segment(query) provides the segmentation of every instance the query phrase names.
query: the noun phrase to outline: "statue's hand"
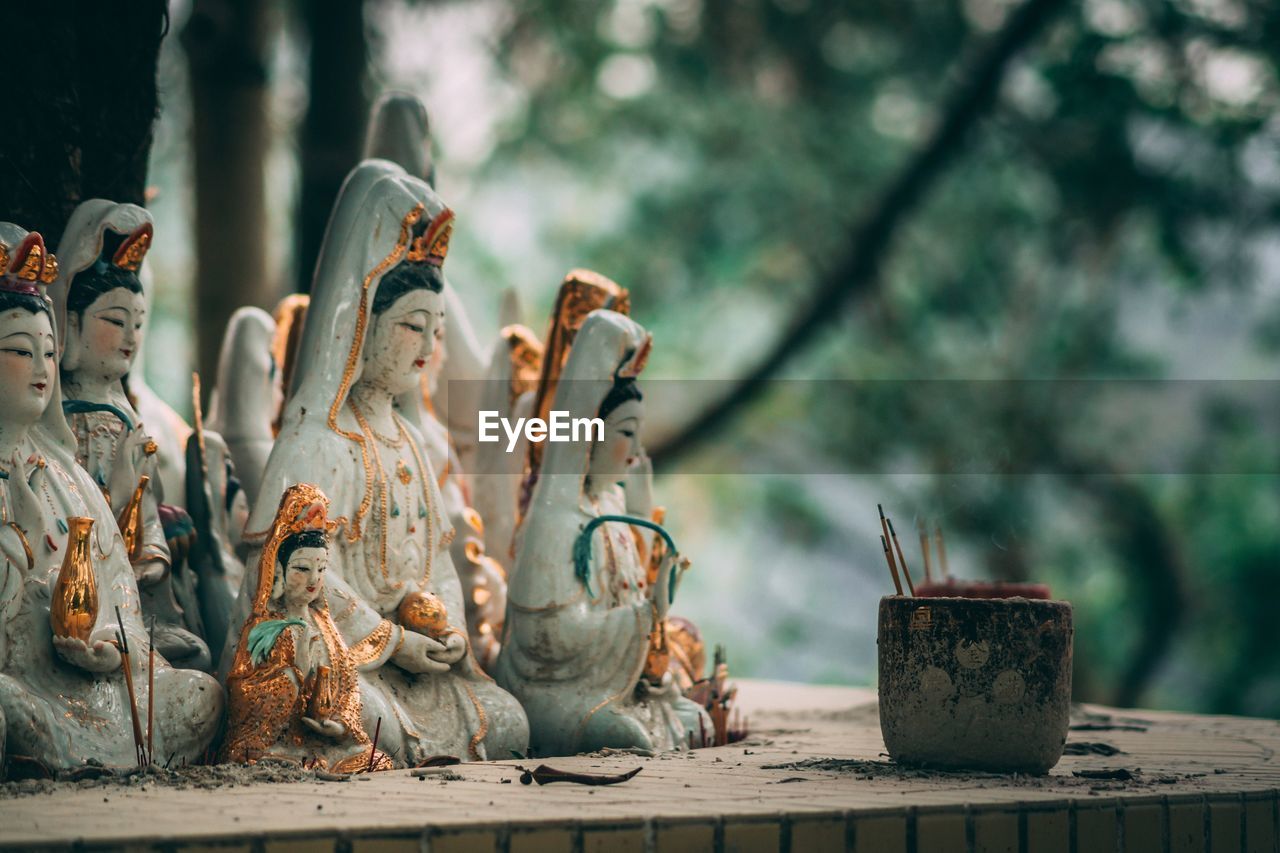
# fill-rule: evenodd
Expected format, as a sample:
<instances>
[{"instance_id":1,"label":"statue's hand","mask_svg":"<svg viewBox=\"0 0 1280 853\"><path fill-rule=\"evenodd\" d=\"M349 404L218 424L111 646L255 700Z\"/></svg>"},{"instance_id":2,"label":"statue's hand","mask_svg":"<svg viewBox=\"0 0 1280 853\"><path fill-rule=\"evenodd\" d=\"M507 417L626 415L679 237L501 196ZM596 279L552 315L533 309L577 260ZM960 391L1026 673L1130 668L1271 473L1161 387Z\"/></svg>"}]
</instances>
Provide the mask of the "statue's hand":
<instances>
[{"instance_id":1,"label":"statue's hand","mask_svg":"<svg viewBox=\"0 0 1280 853\"><path fill-rule=\"evenodd\" d=\"M168 570L168 566L164 560L156 558L144 561L133 566L135 577L139 586L151 586L163 580Z\"/></svg>"},{"instance_id":2,"label":"statue's hand","mask_svg":"<svg viewBox=\"0 0 1280 853\"><path fill-rule=\"evenodd\" d=\"M340 739L346 735L346 729L343 724L331 718L327 718L320 721L304 715L301 719L304 724L318 734L334 739Z\"/></svg>"},{"instance_id":3,"label":"statue's hand","mask_svg":"<svg viewBox=\"0 0 1280 853\"><path fill-rule=\"evenodd\" d=\"M65 661L87 671L99 673L108 673L120 668L122 660L119 649L113 643L102 640L91 641L90 645L77 638L54 636L53 641L55 648Z\"/></svg>"},{"instance_id":4,"label":"statue's hand","mask_svg":"<svg viewBox=\"0 0 1280 853\"><path fill-rule=\"evenodd\" d=\"M439 650L429 653L433 660L450 665L458 662L466 655L467 647L467 639L460 631L454 631L445 636L443 643L427 638Z\"/></svg>"},{"instance_id":5,"label":"statue's hand","mask_svg":"<svg viewBox=\"0 0 1280 853\"><path fill-rule=\"evenodd\" d=\"M691 564L689 559L673 553L667 553L663 559L658 572L658 578L653 590L653 600L657 614L658 620L665 620L670 607L672 595L672 588L684 571L687 571Z\"/></svg>"},{"instance_id":6,"label":"statue's hand","mask_svg":"<svg viewBox=\"0 0 1280 853\"><path fill-rule=\"evenodd\" d=\"M392 657L392 661L408 672L417 674L428 673L447 673L451 664L437 660L436 656L441 654L446 647L442 644L414 631L405 631L404 642Z\"/></svg>"},{"instance_id":7,"label":"statue's hand","mask_svg":"<svg viewBox=\"0 0 1280 853\"><path fill-rule=\"evenodd\" d=\"M652 462L643 449L629 467L623 482L627 514L646 519L651 519L653 500L653 473Z\"/></svg>"},{"instance_id":8,"label":"statue's hand","mask_svg":"<svg viewBox=\"0 0 1280 853\"><path fill-rule=\"evenodd\" d=\"M21 460L15 460L9 467L9 507L13 515L8 520L17 522L28 540L36 539L38 534L44 532L45 516L40 507L40 498L36 497L35 483L38 476L45 476L45 469L37 465L30 475L26 473L27 465Z\"/></svg>"}]
</instances>

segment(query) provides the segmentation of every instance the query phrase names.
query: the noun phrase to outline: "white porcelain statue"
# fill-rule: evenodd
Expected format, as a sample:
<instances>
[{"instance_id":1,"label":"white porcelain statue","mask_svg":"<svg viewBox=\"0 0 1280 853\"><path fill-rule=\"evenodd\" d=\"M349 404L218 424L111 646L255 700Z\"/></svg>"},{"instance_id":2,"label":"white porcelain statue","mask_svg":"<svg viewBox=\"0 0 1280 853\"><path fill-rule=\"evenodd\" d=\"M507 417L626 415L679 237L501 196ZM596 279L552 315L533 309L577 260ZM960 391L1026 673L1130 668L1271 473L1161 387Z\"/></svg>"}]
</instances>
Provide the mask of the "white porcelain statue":
<instances>
[{"instance_id":1,"label":"white porcelain statue","mask_svg":"<svg viewBox=\"0 0 1280 853\"><path fill-rule=\"evenodd\" d=\"M121 383L132 368L141 342L147 306L138 274L154 234L150 214L134 205L93 198L80 204L71 216L58 249L62 267L50 290L60 334L65 334L60 362L64 394L63 407L77 441L77 459L106 493L115 516L120 522L148 617L156 622L156 646L171 663L206 670L211 664L208 648L174 597L171 556L160 515L155 483L159 478L154 455L159 446L148 436Z\"/></svg>"},{"instance_id":2,"label":"white porcelain statue","mask_svg":"<svg viewBox=\"0 0 1280 853\"><path fill-rule=\"evenodd\" d=\"M221 436L229 452L249 506L256 502L262 473L274 443L273 423L281 404L279 367L271 351L277 325L270 314L256 307L244 307L237 310L229 320L220 352L216 389L210 405L207 427Z\"/></svg>"},{"instance_id":3,"label":"white porcelain statue","mask_svg":"<svg viewBox=\"0 0 1280 853\"><path fill-rule=\"evenodd\" d=\"M446 281L444 287L446 314L442 329L443 346L436 347L423 375L422 394L411 409L403 412L422 432L426 457L437 474L446 517L456 532L450 553L461 582L466 611L465 622L474 654L486 671L496 661L506 608L506 571L500 561L486 553L486 533L484 517L473 508L467 465L473 458L469 451L475 444L477 414L486 362L456 290ZM401 92L387 92L375 104L366 141L366 157L381 157L397 163L408 172L430 182L432 175L429 128L425 107L414 95Z\"/></svg>"},{"instance_id":4,"label":"white porcelain statue","mask_svg":"<svg viewBox=\"0 0 1280 853\"><path fill-rule=\"evenodd\" d=\"M148 632L143 622L138 588L115 517L96 483L76 461L77 443L62 412L53 312L43 290L57 267L38 236L9 223L0 223L0 393L7 403L0 410L0 552L0 751L8 749L10 762L26 759L52 770L77 766L89 760L120 766L135 764L137 756L128 691L115 638L118 608L130 649L136 708L142 720L152 719L153 754L182 762L202 757L221 719L223 693L215 680L200 672L172 668L162 658L157 661L152 695L147 674Z\"/></svg>"},{"instance_id":5,"label":"white porcelain statue","mask_svg":"<svg viewBox=\"0 0 1280 853\"><path fill-rule=\"evenodd\" d=\"M234 662L227 679L229 708L227 732L219 757L225 762L253 763L264 758L281 758L340 773L392 769L392 759L373 744L362 722L359 680L355 657L344 642L330 612L324 586L329 565L329 537L336 525L327 518L328 500L316 486L301 484L289 487L282 496L255 573L251 615L242 628Z\"/></svg>"},{"instance_id":6,"label":"white porcelain statue","mask_svg":"<svg viewBox=\"0 0 1280 853\"><path fill-rule=\"evenodd\" d=\"M387 161L369 160L354 169L339 195L317 268L297 366L297 379L245 534L251 542L262 542L281 495L294 483L316 483L329 497L337 528L333 536L326 594L333 618L360 671L365 729L373 731L381 719L381 745L401 762L411 765L438 753L478 759L524 753L528 737L527 720L517 701L484 674L472 656L465 627L462 589L448 549L454 534L444 510L435 472L423 453L421 432L394 406L411 413L444 311L441 270L451 231L452 215L427 185ZM243 589L237 601L241 625L254 596Z\"/></svg>"},{"instance_id":7,"label":"white porcelain statue","mask_svg":"<svg viewBox=\"0 0 1280 853\"><path fill-rule=\"evenodd\" d=\"M496 670L497 680L519 698L529 716L532 748L537 755L569 754L603 748L684 749L712 727L703 709L683 696L669 675L655 686L644 675L653 628L665 620L679 569L687 564L669 547L652 583L633 528L652 526L647 519L630 517L619 482L642 451L638 437L643 418L643 402L635 380L649 352L649 335L637 324L615 311L597 310L585 319L559 381L552 407L573 417L603 418L603 440L547 443L542 455L541 470L526 517L509 591L507 630Z\"/></svg>"}]
</instances>

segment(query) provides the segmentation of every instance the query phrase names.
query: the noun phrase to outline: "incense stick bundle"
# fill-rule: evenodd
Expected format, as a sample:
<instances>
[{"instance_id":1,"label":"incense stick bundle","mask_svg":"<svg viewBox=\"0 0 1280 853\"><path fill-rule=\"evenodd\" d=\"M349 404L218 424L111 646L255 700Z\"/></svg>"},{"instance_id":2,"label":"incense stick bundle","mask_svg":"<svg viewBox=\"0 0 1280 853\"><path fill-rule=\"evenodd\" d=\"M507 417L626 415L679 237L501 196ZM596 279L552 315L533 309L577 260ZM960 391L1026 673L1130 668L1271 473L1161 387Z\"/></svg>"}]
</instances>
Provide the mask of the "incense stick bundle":
<instances>
[{"instance_id":1,"label":"incense stick bundle","mask_svg":"<svg viewBox=\"0 0 1280 853\"><path fill-rule=\"evenodd\" d=\"M893 525L891 519L887 519L891 537L901 569L911 596L915 596L914 584L913 584L907 564L901 548Z\"/></svg>"},{"instance_id":2,"label":"incense stick bundle","mask_svg":"<svg viewBox=\"0 0 1280 853\"><path fill-rule=\"evenodd\" d=\"M149 634L148 665L148 702L146 740L146 750L148 763L150 763L154 754L153 745L155 692L154 688L155 668L154 619Z\"/></svg>"},{"instance_id":3,"label":"incense stick bundle","mask_svg":"<svg viewBox=\"0 0 1280 853\"><path fill-rule=\"evenodd\" d=\"M903 591L896 567L886 537L882 533L881 538L882 546L886 560L889 566L897 595L899 596L903 595Z\"/></svg>"},{"instance_id":4,"label":"incense stick bundle","mask_svg":"<svg viewBox=\"0 0 1280 853\"><path fill-rule=\"evenodd\" d=\"M145 766L146 762L145 746L138 711L127 637L118 605L116 611L118 626L117 638L121 651L122 663L130 706L131 720L136 752L139 766Z\"/></svg>"},{"instance_id":5,"label":"incense stick bundle","mask_svg":"<svg viewBox=\"0 0 1280 853\"><path fill-rule=\"evenodd\" d=\"M877 504L882 530L882 536L886 557L892 574L897 596L903 595L903 591L897 567L892 550L889 547L889 541L890 533L887 520L881 504Z\"/></svg>"},{"instance_id":6,"label":"incense stick bundle","mask_svg":"<svg viewBox=\"0 0 1280 853\"><path fill-rule=\"evenodd\" d=\"M922 553L925 579L926 583L932 583L932 578L930 556L929 539L926 525L923 519L918 521L918 534Z\"/></svg>"}]
</instances>

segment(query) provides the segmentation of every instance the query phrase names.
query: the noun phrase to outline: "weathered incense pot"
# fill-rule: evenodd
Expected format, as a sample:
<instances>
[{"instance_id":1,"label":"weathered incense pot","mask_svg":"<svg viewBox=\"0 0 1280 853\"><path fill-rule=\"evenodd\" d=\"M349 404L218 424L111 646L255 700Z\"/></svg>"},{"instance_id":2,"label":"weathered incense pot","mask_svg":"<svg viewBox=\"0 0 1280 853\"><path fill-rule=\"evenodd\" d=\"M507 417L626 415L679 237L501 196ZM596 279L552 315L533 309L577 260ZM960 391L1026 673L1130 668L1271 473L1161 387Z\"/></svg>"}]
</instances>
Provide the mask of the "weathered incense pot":
<instances>
[{"instance_id":1,"label":"weathered incense pot","mask_svg":"<svg viewBox=\"0 0 1280 853\"><path fill-rule=\"evenodd\" d=\"M154 751L179 763L201 758L221 718L223 692L211 677L158 662L152 679L146 671L148 636L139 607L138 589L112 510L89 474L76 463L76 442L62 412L52 313L43 288L54 276L55 265L38 236L9 223L0 223L0 394L0 520L0 752L0 768L6 747L11 758L53 771L75 767L90 759L109 765L133 765L140 756L131 723L136 711L154 720ZM131 705L120 649L114 641L120 626L136 654L131 658L135 705Z\"/></svg>"},{"instance_id":2,"label":"weathered incense pot","mask_svg":"<svg viewBox=\"0 0 1280 853\"><path fill-rule=\"evenodd\" d=\"M532 747L539 755L569 754L608 747L659 750L683 749L713 725L703 709L683 696L671 677L654 686L644 676L652 629L666 618L681 560L670 546L652 584L633 532L637 527L653 527L649 519L629 516L623 491L617 484L638 452L643 403L635 378L643 368L650 342L645 330L616 311L594 311L583 325L556 392L554 408L578 416L602 418L604 439L549 444L528 512L509 593L508 629L494 676L520 699L529 715Z\"/></svg>"},{"instance_id":3,"label":"weathered incense pot","mask_svg":"<svg viewBox=\"0 0 1280 853\"><path fill-rule=\"evenodd\" d=\"M331 616L324 588L329 561L329 535L336 525L327 519L328 500L317 487L301 483L285 490L261 553L254 584L252 616L244 623L228 679L228 729L220 756L222 761L253 763L265 757L280 758L344 773L391 769L392 759L373 745L363 725L356 657L344 642Z\"/></svg>"},{"instance_id":4,"label":"weathered incense pot","mask_svg":"<svg viewBox=\"0 0 1280 853\"><path fill-rule=\"evenodd\" d=\"M150 247L154 230L150 214L138 206L94 198L80 204L72 214L58 248L62 263L50 291L60 332L66 335L59 361L66 395L62 404L77 443L77 459L105 493L116 517L127 525L123 529L147 617L156 622L156 644L166 660L178 665L207 670L212 660L195 624L187 620L173 593L172 562L158 508L157 443L147 435L122 383L133 367L142 340L147 308L139 272Z\"/></svg>"},{"instance_id":5,"label":"weathered incense pot","mask_svg":"<svg viewBox=\"0 0 1280 853\"><path fill-rule=\"evenodd\" d=\"M1020 599L913 598L894 596L881 599L879 614L879 705L882 734L891 759L904 764L1043 774L1058 762L1066 739L1071 692L1072 610L1067 602Z\"/></svg>"},{"instance_id":6,"label":"weathered incense pot","mask_svg":"<svg viewBox=\"0 0 1280 853\"><path fill-rule=\"evenodd\" d=\"M342 522L332 539L326 585L333 621L358 663L366 731L375 731L381 718L380 746L409 765L440 753L466 758L505 757L527 750L527 720L517 701L481 673L466 638L462 588L448 548L455 535L442 504L437 474L423 450L423 435L404 413L415 411L423 371L434 349L435 335L444 314L441 274L453 215L426 184L386 161L372 160L358 165L343 185L320 257L298 356L296 379L280 431L265 469L258 501L251 512L246 541L260 551L280 497L293 483L317 483L331 499L331 515ZM443 600L453 630L440 641L402 625L398 609L406 596L421 590ZM238 598L230 637L238 638L253 599L247 581Z\"/></svg>"}]
</instances>

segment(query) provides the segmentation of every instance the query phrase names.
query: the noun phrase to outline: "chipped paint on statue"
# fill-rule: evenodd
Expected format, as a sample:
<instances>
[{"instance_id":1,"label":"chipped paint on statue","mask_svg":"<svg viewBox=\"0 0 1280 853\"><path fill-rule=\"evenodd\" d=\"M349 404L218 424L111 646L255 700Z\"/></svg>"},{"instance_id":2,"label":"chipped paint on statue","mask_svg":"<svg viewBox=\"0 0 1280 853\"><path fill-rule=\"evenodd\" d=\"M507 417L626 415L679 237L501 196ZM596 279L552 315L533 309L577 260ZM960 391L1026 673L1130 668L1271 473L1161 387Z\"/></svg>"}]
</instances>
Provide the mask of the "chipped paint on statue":
<instances>
[{"instance_id":1,"label":"chipped paint on statue","mask_svg":"<svg viewBox=\"0 0 1280 853\"><path fill-rule=\"evenodd\" d=\"M138 709L145 717L154 698L155 752L191 762L203 755L218 724L223 706L221 689L210 676L157 662L154 695L144 675L148 637L143 622L137 585L115 517L96 483L76 461L77 444L62 412L60 381L56 365L55 324L43 287L53 279L56 265L39 238L10 223L0 223L0 388L9 404L0 408L0 626L0 721L10 761L26 759L52 770L74 767L91 760L117 766L132 765L136 759L121 655L114 642L117 607L132 649ZM93 577L59 583L73 528L88 534L75 568ZM64 623L69 605L76 611L80 636L54 636L55 622ZM76 595L88 584L95 594L55 604L53 596Z\"/></svg>"},{"instance_id":2,"label":"chipped paint on statue","mask_svg":"<svg viewBox=\"0 0 1280 853\"><path fill-rule=\"evenodd\" d=\"M316 482L331 499L331 516L339 523L332 541L326 593L335 624L358 662L365 729L382 720L380 745L408 765L438 753L473 759L523 753L527 745L527 722L518 702L484 675L471 653L465 628L462 589L448 549L454 535L420 431L395 409L416 398L444 311L440 276L452 215L428 186L386 161L370 160L355 168L343 186L318 265L298 359L297 377L245 537L259 549L278 499L291 484ZM405 626L399 609L406 596L427 591L443 602L450 630L438 638ZM241 625L252 597L242 590L236 604Z\"/></svg>"},{"instance_id":3,"label":"chipped paint on statue","mask_svg":"<svg viewBox=\"0 0 1280 853\"><path fill-rule=\"evenodd\" d=\"M701 707L685 698L669 674L656 685L643 677L653 628L666 619L680 558L669 550L652 584L629 523L599 520L601 516L626 516L626 498L617 484L641 450L638 440L644 406L635 380L646 358L650 339L642 328L619 313L604 310L591 313L582 327L557 388L554 408L574 416L601 417L605 425L604 441L549 443L542 457L540 474L526 518L509 595L507 634L495 676L520 699L529 715L532 747L538 755L569 754L608 747L665 750L688 748L691 734L713 729Z\"/></svg>"}]
</instances>

